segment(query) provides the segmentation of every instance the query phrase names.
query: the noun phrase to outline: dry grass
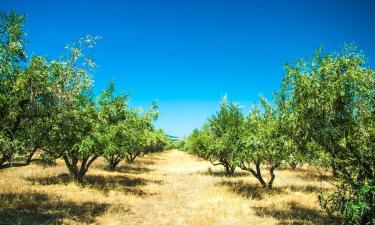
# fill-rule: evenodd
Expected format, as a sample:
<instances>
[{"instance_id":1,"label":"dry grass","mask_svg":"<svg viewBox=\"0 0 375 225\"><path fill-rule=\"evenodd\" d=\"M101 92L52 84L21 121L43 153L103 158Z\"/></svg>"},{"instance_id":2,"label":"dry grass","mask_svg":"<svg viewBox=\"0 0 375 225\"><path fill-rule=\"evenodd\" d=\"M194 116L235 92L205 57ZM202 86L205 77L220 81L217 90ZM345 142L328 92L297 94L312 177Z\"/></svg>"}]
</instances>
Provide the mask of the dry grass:
<instances>
[{"instance_id":1,"label":"dry grass","mask_svg":"<svg viewBox=\"0 0 375 225\"><path fill-rule=\"evenodd\" d=\"M331 188L329 183L317 181L316 173L308 168L293 171L285 169L277 172L274 191L266 191L260 188L256 180L243 171L239 171L232 177L223 177L220 168L212 166L207 162L182 152L174 150L146 156L138 160L133 165L123 165L115 172L110 172L105 169L106 163L99 159L92 167L87 175L84 185L78 185L72 182L62 162L58 162L58 166L51 168L44 168L35 164L26 167L10 168L0 171L0 224L137 224L150 225L159 224L163 225L170 224L197 224L201 225L216 224L332 224L336 222L320 211L317 196L320 190L327 190Z\"/></svg>"}]
</instances>

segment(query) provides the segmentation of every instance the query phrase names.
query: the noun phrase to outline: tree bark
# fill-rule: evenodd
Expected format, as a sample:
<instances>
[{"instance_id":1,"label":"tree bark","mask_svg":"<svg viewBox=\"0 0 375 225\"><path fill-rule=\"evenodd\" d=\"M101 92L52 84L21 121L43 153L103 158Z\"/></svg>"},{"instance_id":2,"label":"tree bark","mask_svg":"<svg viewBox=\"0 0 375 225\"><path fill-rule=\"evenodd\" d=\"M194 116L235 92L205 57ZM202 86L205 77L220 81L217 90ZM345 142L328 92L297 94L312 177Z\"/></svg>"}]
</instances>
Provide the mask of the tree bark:
<instances>
[{"instance_id":1,"label":"tree bark","mask_svg":"<svg viewBox=\"0 0 375 225\"><path fill-rule=\"evenodd\" d=\"M120 156L110 156L109 161L108 159L109 165L109 169L110 171L114 171L119 163L123 160L122 159Z\"/></svg>"},{"instance_id":2,"label":"tree bark","mask_svg":"<svg viewBox=\"0 0 375 225\"><path fill-rule=\"evenodd\" d=\"M275 178L275 176L274 172L275 168L273 167L271 167L269 171L271 177L267 185L268 190L269 189L272 189L273 182Z\"/></svg>"},{"instance_id":3,"label":"tree bark","mask_svg":"<svg viewBox=\"0 0 375 225\"><path fill-rule=\"evenodd\" d=\"M128 155L126 158L126 161L129 163L133 163L136 158L142 153L140 152L136 152L138 153Z\"/></svg>"},{"instance_id":4,"label":"tree bark","mask_svg":"<svg viewBox=\"0 0 375 225\"><path fill-rule=\"evenodd\" d=\"M265 188L267 187L267 185L262 176L261 171L260 165L261 165L260 163L256 163L256 177L259 181L264 189Z\"/></svg>"},{"instance_id":5,"label":"tree bark","mask_svg":"<svg viewBox=\"0 0 375 225\"><path fill-rule=\"evenodd\" d=\"M31 163L32 159L32 158L36 152L37 150L37 148L35 148L27 155L26 162L24 162L28 165Z\"/></svg>"},{"instance_id":6,"label":"tree bark","mask_svg":"<svg viewBox=\"0 0 375 225\"><path fill-rule=\"evenodd\" d=\"M231 165L228 163L224 165L225 169L225 175L229 175L227 176L232 175L233 175L235 171L235 166Z\"/></svg>"},{"instance_id":7,"label":"tree bark","mask_svg":"<svg viewBox=\"0 0 375 225\"><path fill-rule=\"evenodd\" d=\"M8 156L10 155L5 154L4 153L0 159L0 169L2 169L7 168L11 166L10 161L11 157ZM7 162L9 163L6 163Z\"/></svg>"},{"instance_id":8,"label":"tree bark","mask_svg":"<svg viewBox=\"0 0 375 225\"><path fill-rule=\"evenodd\" d=\"M73 176L75 182L76 181L79 183L83 183L83 178L87 172L90 166L99 156L100 155L94 155L90 160L90 157L85 157L82 159L80 167L78 167L78 159L77 161L76 157L69 157L68 155L64 155L63 157L66 165L68 168L71 175Z\"/></svg>"},{"instance_id":9,"label":"tree bark","mask_svg":"<svg viewBox=\"0 0 375 225\"><path fill-rule=\"evenodd\" d=\"M2 165L5 164L8 160L9 162L9 156L7 154L3 154L1 158L0 159L0 166L4 166Z\"/></svg>"},{"instance_id":10,"label":"tree bark","mask_svg":"<svg viewBox=\"0 0 375 225\"><path fill-rule=\"evenodd\" d=\"M299 163L293 162L288 162L288 163L291 168L291 169L295 170L297 168L298 164Z\"/></svg>"}]
</instances>

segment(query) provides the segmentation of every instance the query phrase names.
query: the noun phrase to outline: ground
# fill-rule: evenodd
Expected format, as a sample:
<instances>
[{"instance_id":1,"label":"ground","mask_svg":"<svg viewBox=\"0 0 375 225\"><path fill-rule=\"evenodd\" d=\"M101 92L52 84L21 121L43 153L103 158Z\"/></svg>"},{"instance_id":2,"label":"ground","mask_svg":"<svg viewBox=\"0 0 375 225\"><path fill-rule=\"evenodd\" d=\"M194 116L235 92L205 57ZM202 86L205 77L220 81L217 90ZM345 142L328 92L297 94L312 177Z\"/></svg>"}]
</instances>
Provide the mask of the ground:
<instances>
[{"instance_id":1,"label":"ground","mask_svg":"<svg viewBox=\"0 0 375 225\"><path fill-rule=\"evenodd\" d=\"M71 181L63 162L59 161L57 166L44 168L34 163L28 166L0 170L0 224L109 224L176 225L193 224L202 225L221 224L225 225L258 224L332 224L337 220L332 220L320 210L317 198L319 191L328 191L332 188L329 182L322 182L316 172L311 168L306 167L295 170L284 169L277 171L274 190L268 191L261 189L254 178L244 171L237 171L233 177L224 177L220 167L214 167L208 162L183 152L175 150L171 150L160 153L144 156L131 165L123 163L116 172L107 172L105 162L101 158L92 166L86 176L84 185L78 185Z\"/></svg>"}]
</instances>

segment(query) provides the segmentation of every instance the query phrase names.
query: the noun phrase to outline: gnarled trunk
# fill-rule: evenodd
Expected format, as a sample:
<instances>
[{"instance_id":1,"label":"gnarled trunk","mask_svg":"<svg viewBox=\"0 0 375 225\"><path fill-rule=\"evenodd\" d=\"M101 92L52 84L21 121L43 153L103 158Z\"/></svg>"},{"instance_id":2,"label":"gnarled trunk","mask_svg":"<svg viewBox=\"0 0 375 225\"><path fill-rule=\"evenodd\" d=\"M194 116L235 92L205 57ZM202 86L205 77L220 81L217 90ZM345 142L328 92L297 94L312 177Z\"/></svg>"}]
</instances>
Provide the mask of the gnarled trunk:
<instances>
[{"instance_id":1,"label":"gnarled trunk","mask_svg":"<svg viewBox=\"0 0 375 225\"><path fill-rule=\"evenodd\" d=\"M28 165L32 162L32 159L37 150L37 148L35 148L27 155L25 163Z\"/></svg>"},{"instance_id":2,"label":"gnarled trunk","mask_svg":"<svg viewBox=\"0 0 375 225\"><path fill-rule=\"evenodd\" d=\"M135 152L137 153L127 155L126 158L127 163L133 163L136 158L141 155L142 152L141 151L139 152Z\"/></svg>"},{"instance_id":3,"label":"gnarled trunk","mask_svg":"<svg viewBox=\"0 0 375 225\"><path fill-rule=\"evenodd\" d=\"M74 181L81 183L83 182L83 178L87 172L90 166L99 156L100 155L93 155L91 159L89 158L91 157L83 157L82 162L81 160L81 165L82 166L78 167L78 163L79 161L77 157L73 155L71 156L66 154L63 156L66 166L68 167L70 174L74 177Z\"/></svg>"},{"instance_id":4,"label":"gnarled trunk","mask_svg":"<svg viewBox=\"0 0 375 225\"><path fill-rule=\"evenodd\" d=\"M108 164L109 170L114 171L119 163L121 162L123 158L119 156L111 155L108 159Z\"/></svg>"},{"instance_id":5,"label":"gnarled trunk","mask_svg":"<svg viewBox=\"0 0 375 225\"><path fill-rule=\"evenodd\" d=\"M269 170L270 176L270 180L268 181L267 188L272 189L273 182L275 178L275 176L274 171L276 167L274 167L272 166Z\"/></svg>"},{"instance_id":6,"label":"gnarled trunk","mask_svg":"<svg viewBox=\"0 0 375 225\"><path fill-rule=\"evenodd\" d=\"M249 164L248 166L242 165L240 165L240 168L244 170L248 171L256 178L257 178L263 188L273 189L272 188L273 183L275 179L274 169L275 170L279 165L279 164L271 166L269 170L270 175L270 179L267 183L264 179L261 172L261 164L260 162L256 162L255 165L255 171Z\"/></svg>"},{"instance_id":7,"label":"gnarled trunk","mask_svg":"<svg viewBox=\"0 0 375 225\"><path fill-rule=\"evenodd\" d=\"M228 164L226 164L225 166L224 164L225 171L225 175L233 175L235 171L235 168L236 166Z\"/></svg>"},{"instance_id":8,"label":"gnarled trunk","mask_svg":"<svg viewBox=\"0 0 375 225\"><path fill-rule=\"evenodd\" d=\"M288 162L288 163L291 168L291 169L295 170L297 168L298 164L298 162Z\"/></svg>"},{"instance_id":9,"label":"gnarled trunk","mask_svg":"<svg viewBox=\"0 0 375 225\"><path fill-rule=\"evenodd\" d=\"M226 176L233 175L235 171L236 165L231 164L226 158L221 158L221 159L217 161L219 162L214 162L214 159L210 158L209 159L209 160L212 164L213 165L215 166L220 165L224 166L224 171Z\"/></svg>"},{"instance_id":10,"label":"gnarled trunk","mask_svg":"<svg viewBox=\"0 0 375 225\"><path fill-rule=\"evenodd\" d=\"M3 153L0 159L0 169L7 168L11 166L11 160L12 156L9 154Z\"/></svg>"}]
</instances>

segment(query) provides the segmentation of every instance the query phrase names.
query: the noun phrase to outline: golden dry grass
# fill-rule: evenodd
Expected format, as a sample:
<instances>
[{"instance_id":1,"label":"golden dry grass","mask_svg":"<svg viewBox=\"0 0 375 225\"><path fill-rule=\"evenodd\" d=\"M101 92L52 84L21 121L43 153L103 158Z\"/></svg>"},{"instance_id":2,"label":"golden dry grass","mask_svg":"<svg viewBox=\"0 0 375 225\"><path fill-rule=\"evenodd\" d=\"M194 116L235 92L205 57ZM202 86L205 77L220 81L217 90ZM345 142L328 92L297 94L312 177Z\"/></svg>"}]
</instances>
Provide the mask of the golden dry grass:
<instances>
[{"instance_id":1,"label":"golden dry grass","mask_svg":"<svg viewBox=\"0 0 375 225\"><path fill-rule=\"evenodd\" d=\"M0 224L113 224L174 225L195 224L199 225L224 224L242 225L240 224L334 224L335 220L331 219L320 210L317 200L317 195L320 190L328 190L332 187L326 182L320 182L312 169L285 170L277 171L274 191L265 191L259 187L256 180L243 171L239 171L232 177L223 177L219 167L213 167L207 162L185 153L174 150L161 153L149 155L137 160L134 164L128 165L123 164L116 172L110 172L105 169L106 165L104 161L99 160L95 163L87 174L85 183L82 187L72 182L63 163L59 161L57 167L45 168L35 164L26 167L10 168L0 171Z\"/></svg>"}]
</instances>

